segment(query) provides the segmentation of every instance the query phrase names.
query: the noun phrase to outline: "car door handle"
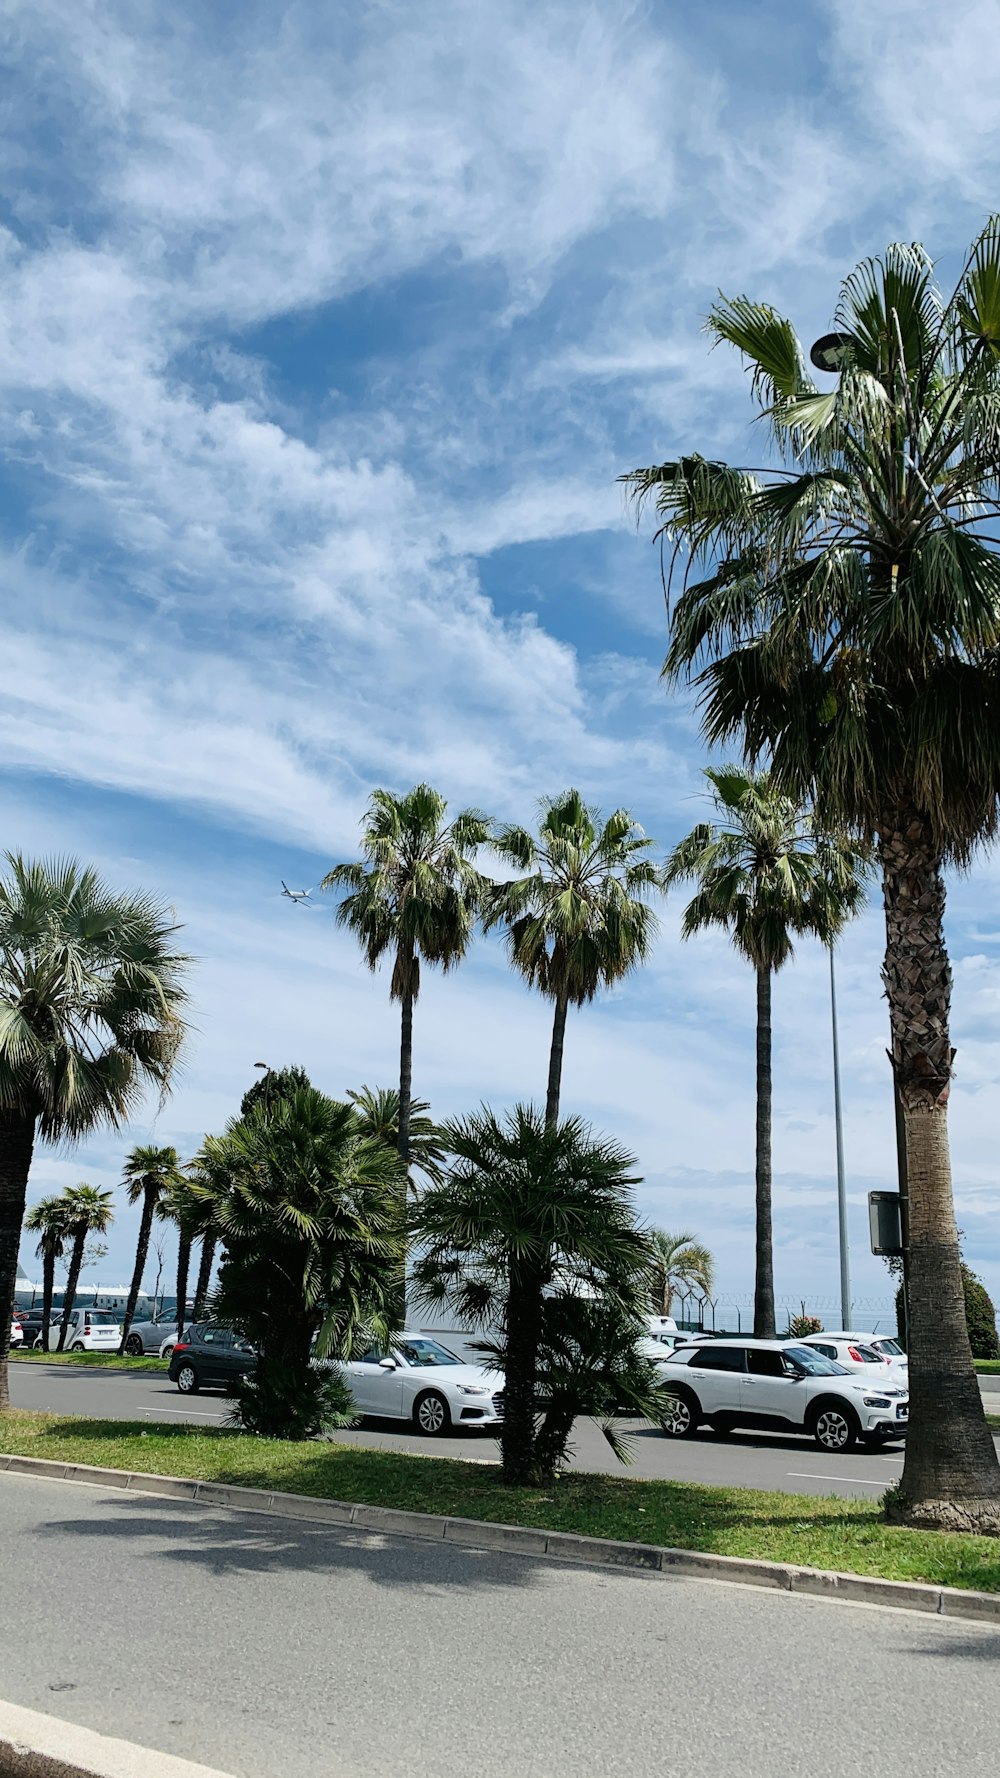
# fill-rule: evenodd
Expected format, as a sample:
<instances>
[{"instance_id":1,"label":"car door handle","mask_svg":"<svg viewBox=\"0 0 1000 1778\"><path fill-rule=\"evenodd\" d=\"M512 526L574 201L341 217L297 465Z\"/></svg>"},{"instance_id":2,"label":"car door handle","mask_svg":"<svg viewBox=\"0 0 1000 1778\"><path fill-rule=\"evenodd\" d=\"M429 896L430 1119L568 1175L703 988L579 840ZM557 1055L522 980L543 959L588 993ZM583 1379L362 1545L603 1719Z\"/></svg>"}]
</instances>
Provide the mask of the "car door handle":
<instances>
[{"instance_id":1,"label":"car door handle","mask_svg":"<svg viewBox=\"0 0 1000 1778\"><path fill-rule=\"evenodd\" d=\"M741 1379L743 1387L751 1387L756 1386L756 1379L748 1377Z\"/></svg>"}]
</instances>

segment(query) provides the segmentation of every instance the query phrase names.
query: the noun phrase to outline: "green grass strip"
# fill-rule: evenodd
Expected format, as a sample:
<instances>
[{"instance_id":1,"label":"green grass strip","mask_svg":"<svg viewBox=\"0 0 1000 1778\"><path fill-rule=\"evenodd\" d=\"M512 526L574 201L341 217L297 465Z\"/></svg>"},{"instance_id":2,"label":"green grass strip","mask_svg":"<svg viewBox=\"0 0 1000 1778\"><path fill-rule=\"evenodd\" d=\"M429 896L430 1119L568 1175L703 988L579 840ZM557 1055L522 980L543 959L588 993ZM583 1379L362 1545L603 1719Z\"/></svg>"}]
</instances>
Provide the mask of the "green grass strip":
<instances>
[{"instance_id":1,"label":"green grass strip","mask_svg":"<svg viewBox=\"0 0 1000 1778\"><path fill-rule=\"evenodd\" d=\"M326 1498L726 1554L955 1587L1000 1591L1000 1539L909 1530L884 1524L876 1501L786 1494L567 1471L550 1490L514 1489L502 1485L497 1467L359 1448L348 1443L295 1443L263 1440L232 1432L12 1412L0 1418L0 1449L15 1454L230 1483Z\"/></svg>"},{"instance_id":2,"label":"green grass strip","mask_svg":"<svg viewBox=\"0 0 1000 1778\"><path fill-rule=\"evenodd\" d=\"M990 1359L988 1360L974 1360L974 1367L977 1372L983 1374L1000 1374L1000 1360Z\"/></svg>"},{"instance_id":3,"label":"green grass strip","mask_svg":"<svg viewBox=\"0 0 1000 1778\"><path fill-rule=\"evenodd\" d=\"M32 1351L26 1352L10 1352L10 1362L16 1364L49 1364L75 1368L147 1370L163 1373L168 1368L169 1360L150 1355L133 1357L127 1355L122 1357L110 1352L50 1352Z\"/></svg>"}]
</instances>

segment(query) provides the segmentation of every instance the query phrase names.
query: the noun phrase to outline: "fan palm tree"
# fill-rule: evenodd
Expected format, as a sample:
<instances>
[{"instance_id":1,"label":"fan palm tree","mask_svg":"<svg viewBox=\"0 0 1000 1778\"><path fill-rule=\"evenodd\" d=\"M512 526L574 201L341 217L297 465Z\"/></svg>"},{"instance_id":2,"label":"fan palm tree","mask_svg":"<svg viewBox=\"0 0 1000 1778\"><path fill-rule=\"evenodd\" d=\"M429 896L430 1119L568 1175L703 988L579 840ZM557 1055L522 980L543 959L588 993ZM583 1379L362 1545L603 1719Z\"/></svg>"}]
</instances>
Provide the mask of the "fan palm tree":
<instances>
[{"instance_id":1,"label":"fan palm tree","mask_svg":"<svg viewBox=\"0 0 1000 1778\"><path fill-rule=\"evenodd\" d=\"M519 1106L501 1118L486 1107L473 1116L444 1124L441 1134L452 1161L443 1183L427 1188L411 1209L410 1226L420 1253L411 1274L417 1295L429 1304L449 1301L465 1326L499 1330L482 1346L505 1376L505 1412L501 1441L504 1480L514 1483L549 1483L565 1449L575 1412L600 1413L604 1403L625 1397L633 1411L655 1413L645 1378L634 1367L635 1343L641 1332L651 1251L647 1236L637 1227L630 1193L637 1180L634 1157L613 1141L597 1138L579 1118L553 1125L532 1106ZM603 1324L599 1340L567 1324L579 1319L581 1305ZM606 1415L606 1435L621 1455L611 1416Z\"/></svg>"},{"instance_id":2,"label":"fan palm tree","mask_svg":"<svg viewBox=\"0 0 1000 1778\"><path fill-rule=\"evenodd\" d=\"M675 564L687 555L684 586L672 609L665 671L670 680L694 678L700 690L704 732L711 743L741 736L748 760L770 757L776 786L796 800L811 802L825 827L843 828L875 844L886 909L885 987L889 1004L892 1064L905 1140L909 1204L911 1418L903 1476L893 1511L913 1523L994 1530L1000 1525L1000 1464L984 1418L965 1323L946 1124L953 1055L950 1032L951 973L943 934L946 865L964 863L997 828L1000 803L1000 556L992 526L1000 515L1000 218L994 216L974 243L952 292L943 296L923 248L898 244L858 266L842 285L834 333L812 349L836 382L819 392L791 323L763 302L721 298L709 316L709 332L741 352L786 469L764 472L690 456L634 472L628 479L636 501L655 500Z\"/></svg>"},{"instance_id":3,"label":"fan palm tree","mask_svg":"<svg viewBox=\"0 0 1000 1778\"><path fill-rule=\"evenodd\" d=\"M192 1186L189 1163L165 1188L157 1200L155 1213L158 1218L172 1224L178 1231L178 1245L175 1290L175 1313L178 1338L189 1319L198 1320L197 1312L187 1317L186 1309L192 1248L198 1237L204 1239L207 1217L205 1202Z\"/></svg>"},{"instance_id":4,"label":"fan palm tree","mask_svg":"<svg viewBox=\"0 0 1000 1778\"><path fill-rule=\"evenodd\" d=\"M43 1272L42 1323L41 1336L43 1350L49 1351L49 1327L52 1311L56 1262L63 1259L68 1232L67 1208L64 1196L51 1195L40 1200L27 1214L24 1220L24 1229L40 1236L36 1249L37 1256L42 1260Z\"/></svg>"},{"instance_id":5,"label":"fan palm tree","mask_svg":"<svg viewBox=\"0 0 1000 1778\"><path fill-rule=\"evenodd\" d=\"M348 1090L347 1098L357 1111L363 1133L398 1151L399 1095L397 1090L363 1086L360 1091ZM410 1113L409 1153L410 1166L424 1174L427 1179L436 1182L442 1177L445 1156L439 1129L429 1115L430 1107L427 1101L411 1100Z\"/></svg>"},{"instance_id":6,"label":"fan palm tree","mask_svg":"<svg viewBox=\"0 0 1000 1778\"><path fill-rule=\"evenodd\" d=\"M419 994L421 960L449 969L462 961L471 939L485 882L471 860L490 837L489 822L476 810L466 810L446 823L447 803L433 788L421 783L401 798L379 788L371 796L360 842L365 861L336 865L322 880L321 888L342 893L336 919L356 936L368 965L374 972L385 955L393 955L390 998L401 1003L401 1025L398 1151L405 1164L410 1160L413 1008Z\"/></svg>"},{"instance_id":7,"label":"fan palm tree","mask_svg":"<svg viewBox=\"0 0 1000 1778\"><path fill-rule=\"evenodd\" d=\"M126 1158L123 1169L123 1180L131 1206L141 1202L142 1208L133 1273L123 1320L119 1355L124 1354L145 1271L154 1216L160 1203L168 1193L183 1188L184 1183L175 1147L148 1145L135 1146Z\"/></svg>"},{"instance_id":8,"label":"fan palm tree","mask_svg":"<svg viewBox=\"0 0 1000 1778\"><path fill-rule=\"evenodd\" d=\"M175 928L166 909L147 897L112 893L94 872L72 861L32 862L8 854L8 871L0 881L0 1411L8 1406L7 1347L28 1178L35 1140L72 1142L102 1126L116 1127L125 1122L148 1084L166 1092L183 1031L181 982L186 960L173 950Z\"/></svg>"},{"instance_id":9,"label":"fan palm tree","mask_svg":"<svg viewBox=\"0 0 1000 1778\"><path fill-rule=\"evenodd\" d=\"M684 938L715 925L730 933L735 950L755 969L757 1002L755 1187L756 1191L754 1337L775 1339L772 1227L772 977L792 957L794 935L813 934L829 946L863 900L863 875L866 863L863 847L819 833L812 819L778 790L769 775L729 766L705 771L713 790L718 825L699 824L673 851L663 870L664 887L691 879L698 887L682 918Z\"/></svg>"},{"instance_id":10,"label":"fan palm tree","mask_svg":"<svg viewBox=\"0 0 1000 1778\"><path fill-rule=\"evenodd\" d=\"M316 1336L318 1355L348 1356L358 1328L373 1324L385 1333L399 1287L404 1245L400 1156L363 1132L356 1110L308 1086L272 1106L257 1104L245 1118L233 1119L222 1136L206 1138L199 1167L191 1176L191 1190L202 1196L225 1248L216 1295L218 1313L238 1324L260 1350L259 1378L271 1403L280 1405L285 1390L290 1403L309 1382L311 1343Z\"/></svg>"},{"instance_id":11,"label":"fan palm tree","mask_svg":"<svg viewBox=\"0 0 1000 1778\"><path fill-rule=\"evenodd\" d=\"M70 1259L57 1350L63 1352L69 1322L75 1303L75 1297L84 1260L87 1240L90 1235L105 1233L114 1220L113 1195L111 1191L93 1187L84 1181L62 1194L66 1210L67 1234L71 1241Z\"/></svg>"},{"instance_id":12,"label":"fan palm tree","mask_svg":"<svg viewBox=\"0 0 1000 1778\"><path fill-rule=\"evenodd\" d=\"M217 1235L210 1224L201 1232L199 1265L193 1303L192 1320L198 1322L204 1319L217 1246Z\"/></svg>"},{"instance_id":13,"label":"fan palm tree","mask_svg":"<svg viewBox=\"0 0 1000 1778\"><path fill-rule=\"evenodd\" d=\"M566 1023L569 1005L580 1006L592 1000L602 986L613 986L646 958L658 925L646 898L659 887L657 871L648 854L652 844L625 809L616 810L602 825L597 811L585 805L577 789L543 804L538 836L519 826L507 826L496 833L493 844L500 856L520 874L514 880L492 886L485 904L484 926L506 928L508 951L514 968L554 1003L545 1118L550 1127L558 1123Z\"/></svg>"},{"instance_id":14,"label":"fan palm tree","mask_svg":"<svg viewBox=\"0 0 1000 1778\"><path fill-rule=\"evenodd\" d=\"M673 1235L659 1228L649 1231L653 1254L650 1269L650 1295L654 1313L667 1317L671 1314L673 1294L697 1289L703 1297L710 1296L713 1287L714 1264L711 1252L688 1231Z\"/></svg>"}]
</instances>

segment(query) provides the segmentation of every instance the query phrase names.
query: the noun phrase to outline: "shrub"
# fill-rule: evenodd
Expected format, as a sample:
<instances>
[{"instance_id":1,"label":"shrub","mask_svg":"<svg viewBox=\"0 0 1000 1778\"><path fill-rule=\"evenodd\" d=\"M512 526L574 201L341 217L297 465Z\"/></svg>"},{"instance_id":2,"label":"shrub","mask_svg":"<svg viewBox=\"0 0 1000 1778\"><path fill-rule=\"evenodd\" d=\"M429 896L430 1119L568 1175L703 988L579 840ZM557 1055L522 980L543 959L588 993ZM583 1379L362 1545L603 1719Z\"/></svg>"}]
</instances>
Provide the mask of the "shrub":
<instances>
[{"instance_id":1,"label":"shrub","mask_svg":"<svg viewBox=\"0 0 1000 1778\"><path fill-rule=\"evenodd\" d=\"M803 1313L796 1316L789 1316L787 1332L789 1337L800 1339L822 1331L822 1321L817 1318Z\"/></svg>"},{"instance_id":2,"label":"shrub","mask_svg":"<svg viewBox=\"0 0 1000 1778\"><path fill-rule=\"evenodd\" d=\"M235 1404L228 1422L240 1430L266 1437L301 1441L352 1424L357 1417L357 1411L347 1384L339 1370L309 1366L304 1373L296 1368L274 1365L243 1377L234 1391Z\"/></svg>"},{"instance_id":3,"label":"shrub","mask_svg":"<svg viewBox=\"0 0 1000 1778\"><path fill-rule=\"evenodd\" d=\"M963 1261L961 1265L965 1303L966 1321L973 1357L977 1359L1000 1359L1000 1340L998 1336L994 1306L982 1282ZM902 1284L895 1299L899 1342L905 1345L905 1321Z\"/></svg>"}]
</instances>

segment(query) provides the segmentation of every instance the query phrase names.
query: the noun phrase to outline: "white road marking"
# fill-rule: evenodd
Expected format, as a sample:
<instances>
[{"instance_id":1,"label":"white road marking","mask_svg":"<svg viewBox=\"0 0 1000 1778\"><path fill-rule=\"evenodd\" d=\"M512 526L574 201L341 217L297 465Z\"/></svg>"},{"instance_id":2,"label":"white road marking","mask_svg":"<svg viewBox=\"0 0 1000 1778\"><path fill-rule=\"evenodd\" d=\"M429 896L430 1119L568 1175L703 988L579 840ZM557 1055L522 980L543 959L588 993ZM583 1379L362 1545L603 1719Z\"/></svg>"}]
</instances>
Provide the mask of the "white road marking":
<instances>
[{"instance_id":1,"label":"white road marking","mask_svg":"<svg viewBox=\"0 0 1000 1778\"><path fill-rule=\"evenodd\" d=\"M787 1476L799 1479L828 1479L875 1487L881 1487L881 1483L867 1478L854 1478L843 1475L837 1475L821 1474L817 1472L786 1472Z\"/></svg>"},{"instance_id":2,"label":"white road marking","mask_svg":"<svg viewBox=\"0 0 1000 1778\"><path fill-rule=\"evenodd\" d=\"M162 1408L153 1409L143 1406L139 1411L150 1415L155 1414L158 1419L162 1414L189 1419L194 1419L198 1418L222 1422L228 1417L224 1415L178 1410L169 1410Z\"/></svg>"}]
</instances>

